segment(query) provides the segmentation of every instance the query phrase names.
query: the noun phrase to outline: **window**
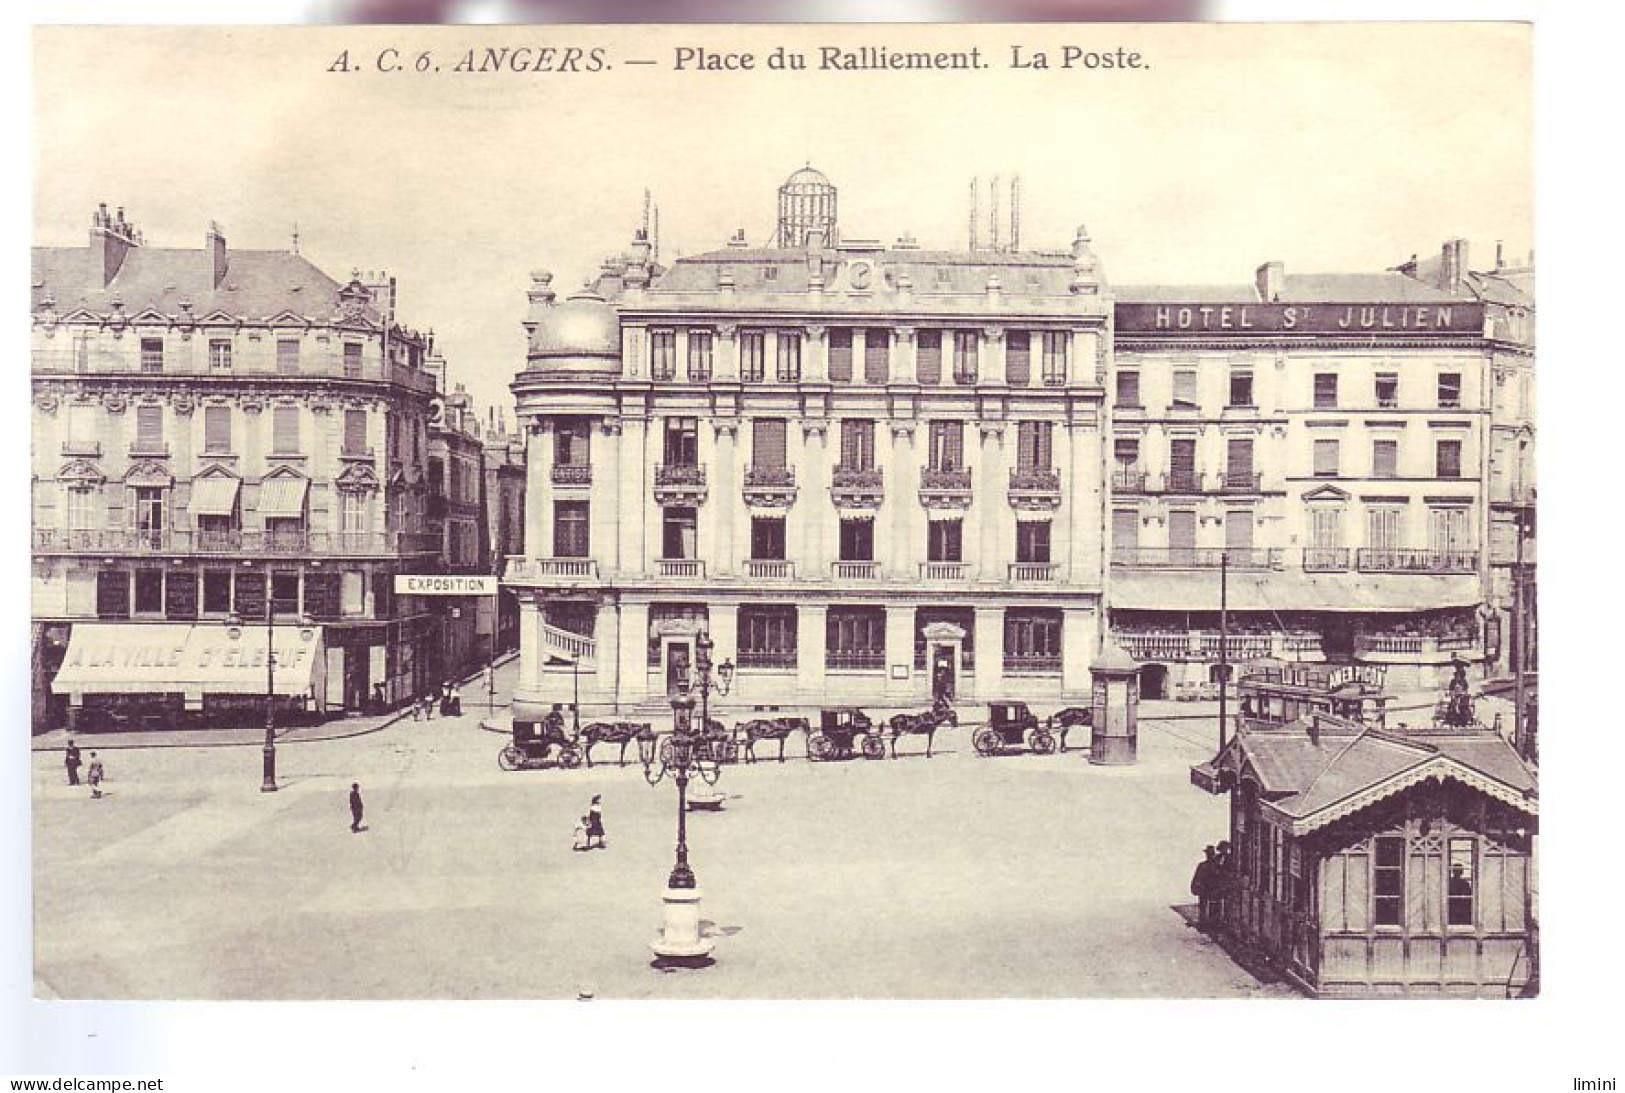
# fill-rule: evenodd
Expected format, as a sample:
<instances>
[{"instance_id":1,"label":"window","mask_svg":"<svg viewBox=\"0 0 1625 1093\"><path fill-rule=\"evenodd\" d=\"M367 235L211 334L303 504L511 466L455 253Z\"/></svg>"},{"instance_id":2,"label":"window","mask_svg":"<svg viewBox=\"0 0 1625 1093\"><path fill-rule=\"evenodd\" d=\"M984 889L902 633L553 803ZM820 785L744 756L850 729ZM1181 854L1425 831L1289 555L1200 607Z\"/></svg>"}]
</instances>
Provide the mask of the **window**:
<instances>
[{"instance_id":1,"label":"window","mask_svg":"<svg viewBox=\"0 0 1625 1093\"><path fill-rule=\"evenodd\" d=\"M668 507L663 510L662 534L663 558L669 560L697 558L697 510L689 507Z\"/></svg>"},{"instance_id":2,"label":"window","mask_svg":"<svg viewBox=\"0 0 1625 1093\"><path fill-rule=\"evenodd\" d=\"M340 605L341 574L335 572L309 571L305 574L303 584L304 613L313 618L326 619L340 617Z\"/></svg>"},{"instance_id":3,"label":"window","mask_svg":"<svg viewBox=\"0 0 1625 1093\"><path fill-rule=\"evenodd\" d=\"M1046 564L1051 561L1051 522L1046 520L1028 521L1018 521L1016 528L1016 562Z\"/></svg>"},{"instance_id":4,"label":"window","mask_svg":"<svg viewBox=\"0 0 1625 1093\"><path fill-rule=\"evenodd\" d=\"M836 669L873 670L883 668L885 661L885 609L881 607L830 607L826 620L826 667Z\"/></svg>"},{"instance_id":5,"label":"window","mask_svg":"<svg viewBox=\"0 0 1625 1093\"><path fill-rule=\"evenodd\" d=\"M844 419L841 424L841 467L852 470L873 470L875 465L875 421L867 419Z\"/></svg>"},{"instance_id":6,"label":"window","mask_svg":"<svg viewBox=\"0 0 1625 1093\"><path fill-rule=\"evenodd\" d=\"M1471 927L1476 923L1474 890L1474 859L1475 839L1466 837L1452 837L1448 843L1447 914L1446 921L1449 926Z\"/></svg>"},{"instance_id":7,"label":"window","mask_svg":"<svg viewBox=\"0 0 1625 1093\"><path fill-rule=\"evenodd\" d=\"M164 341L160 338L143 338L140 342L140 370L144 373L162 373L164 369Z\"/></svg>"},{"instance_id":8,"label":"window","mask_svg":"<svg viewBox=\"0 0 1625 1093\"><path fill-rule=\"evenodd\" d=\"M342 451L345 456L364 456L369 454L367 440L368 412L364 409L346 409L344 413Z\"/></svg>"},{"instance_id":9,"label":"window","mask_svg":"<svg viewBox=\"0 0 1625 1093\"><path fill-rule=\"evenodd\" d=\"M166 517L167 505L166 490L160 487L136 487L133 492L135 527L151 545L161 545L162 533L167 524Z\"/></svg>"},{"instance_id":10,"label":"window","mask_svg":"<svg viewBox=\"0 0 1625 1093\"><path fill-rule=\"evenodd\" d=\"M1227 439L1225 480L1226 488L1244 490L1253 490L1258 488L1254 468L1254 442L1252 438L1231 437Z\"/></svg>"},{"instance_id":11,"label":"window","mask_svg":"<svg viewBox=\"0 0 1625 1093\"><path fill-rule=\"evenodd\" d=\"M1472 550L1472 539L1468 523L1469 510L1464 506L1435 506L1429 508L1430 538L1430 548L1435 554L1451 556L1453 566L1468 560L1463 556Z\"/></svg>"},{"instance_id":12,"label":"window","mask_svg":"<svg viewBox=\"0 0 1625 1093\"><path fill-rule=\"evenodd\" d=\"M1056 671L1060 670L1062 653L1061 634L1062 612L1057 609L1008 609L1005 614L1005 666L1007 671Z\"/></svg>"},{"instance_id":13,"label":"window","mask_svg":"<svg viewBox=\"0 0 1625 1093\"><path fill-rule=\"evenodd\" d=\"M202 582L202 611L208 614L228 614L231 610L232 573L228 570L204 570Z\"/></svg>"},{"instance_id":14,"label":"window","mask_svg":"<svg viewBox=\"0 0 1625 1093\"><path fill-rule=\"evenodd\" d=\"M96 525L96 492L88 488L70 488L67 493L67 526L70 531L81 531L94 529Z\"/></svg>"},{"instance_id":15,"label":"window","mask_svg":"<svg viewBox=\"0 0 1625 1093\"><path fill-rule=\"evenodd\" d=\"M1438 407L1443 408L1461 408L1461 398L1462 378L1460 373L1441 373L1438 378Z\"/></svg>"},{"instance_id":16,"label":"window","mask_svg":"<svg viewBox=\"0 0 1625 1093\"><path fill-rule=\"evenodd\" d=\"M86 334L75 334L73 342L73 350L75 370L80 373L90 372L90 337Z\"/></svg>"},{"instance_id":17,"label":"window","mask_svg":"<svg viewBox=\"0 0 1625 1093\"><path fill-rule=\"evenodd\" d=\"M297 614L300 610L300 576L297 571L279 570L273 573L271 579L271 607L274 615Z\"/></svg>"},{"instance_id":18,"label":"window","mask_svg":"<svg viewBox=\"0 0 1625 1093\"><path fill-rule=\"evenodd\" d=\"M1462 441L1441 439L1436 441L1436 478L1460 478L1462 473Z\"/></svg>"},{"instance_id":19,"label":"window","mask_svg":"<svg viewBox=\"0 0 1625 1093\"><path fill-rule=\"evenodd\" d=\"M783 419L756 419L752 426L752 443L751 466L758 470L784 470L787 465L787 422Z\"/></svg>"},{"instance_id":20,"label":"window","mask_svg":"<svg viewBox=\"0 0 1625 1093\"><path fill-rule=\"evenodd\" d=\"M1319 373L1314 375L1313 408L1318 409L1335 409L1338 404L1338 375L1334 373Z\"/></svg>"},{"instance_id":21,"label":"window","mask_svg":"<svg viewBox=\"0 0 1625 1093\"><path fill-rule=\"evenodd\" d=\"M798 621L796 607L787 605L744 605L739 608L737 628L737 665L742 668L792 668L796 667Z\"/></svg>"},{"instance_id":22,"label":"window","mask_svg":"<svg viewBox=\"0 0 1625 1093\"><path fill-rule=\"evenodd\" d=\"M1253 536L1255 521L1253 509L1230 509L1224 513L1225 544L1228 551L1251 551L1253 547Z\"/></svg>"},{"instance_id":23,"label":"window","mask_svg":"<svg viewBox=\"0 0 1625 1093\"><path fill-rule=\"evenodd\" d=\"M1315 506L1310 509L1310 536L1313 549L1325 551L1342 549L1343 544L1341 530L1341 509L1323 506Z\"/></svg>"},{"instance_id":24,"label":"window","mask_svg":"<svg viewBox=\"0 0 1625 1093\"><path fill-rule=\"evenodd\" d=\"M1169 441L1169 467L1167 488L1172 491L1189 493L1199 490L1199 484L1195 466L1196 462L1196 442L1195 438L1177 437Z\"/></svg>"},{"instance_id":25,"label":"window","mask_svg":"<svg viewBox=\"0 0 1625 1093\"><path fill-rule=\"evenodd\" d=\"M1398 408L1398 373L1376 373L1374 381L1374 393L1376 404L1379 408Z\"/></svg>"},{"instance_id":26,"label":"window","mask_svg":"<svg viewBox=\"0 0 1625 1093\"><path fill-rule=\"evenodd\" d=\"M1193 551L1196 546L1196 512L1191 509L1170 509L1167 515L1167 527L1168 545L1171 551Z\"/></svg>"},{"instance_id":27,"label":"window","mask_svg":"<svg viewBox=\"0 0 1625 1093\"><path fill-rule=\"evenodd\" d=\"M1372 441L1372 478L1393 478L1397 476L1398 441L1394 439L1378 439Z\"/></svg>"},{"instance_id":28,"label":"window","mask_svg":"<svg viewBox=\"0 0 1625 1093\"><path fill-rule=\"evenodd\" d=\"M1230 380L1229 407L1254 407L1253 382L1253 374L1251 370L1237 370L1230 372Z\"/></svg>"},{"instance_id":29,"label":"window","mask_svg":"<svg viewBox=\"0 0 1625 1093\"><path fill-rule=\"evenodd\" d=\"M352 491L346 491L339 494L340 510L340 531L346 534L355 535L365 534L369 529L368 524L369 507L365 494Z\"/></svg>"},{"instance_id":30,"label":"window","mask_svg":"<svg viewBox=\"0 0 1625 1093\"><path fill-rule=\"evenodd\" d=\"M590 464L590 426L581 420L559 419L556 423L554 435L554 456L556 466L586 466Z\"/></svg>"},{"instance_id":31,"label":"window","mask_svg":"<svg viewBox=\"0 0 1625 1093\"><path fill-rule=\"evenodd\" d=\"M833 328L828 331L828 376L831 382L851 382L853 376L852 343L852 330L847 328Z\"/></svg>"},{"instance_id":32,"label":"window","mask_svg":"<svg viewBox=\"0 0 1625 1093\"><path fill-rule=\"evenodd\" d=\"M1316 477L1337 477L1339 472L1340 441L1334 438L1318 439L1313 441L1313 472Z\"/></svg>"},{"instance_id":33,"label":"window","mask_svg":"<svg viewBox=\"0 0 1625 1093\"><path fill-rule=\"evenodd\" d=\"M1134 468L1139 464L1140 456L1140 440L1136 437L1116 437L1113 443L1113 450L1114 460L1120 472L1126 472Z\"/></svg>"},{"instance_id":34,"label":"window","mask_svg":"<svg viewBox=\"0 0 1625 1093\"><path fill-rule=\"evenodd\" d=\"M1047 386L1063 386L1067 381L1070 334L1063 331L1051 331L1042 333L1042 381Z\"/></svg>"},{"instance_id":35,"label":"window","mask_svg":"<svg viewBox=\"0 0 1625 1093\"><path fill-rule=\"evenodd\" d=\"M214 372L230 372L233 367L233 346L231 341L227 339L211 339L209 343L208 358L210 370Z\"/></svg>"},{"instance_id":36,"label":"window","mask_svg":"<svg viewBox=\"0 0 1625 1093\"><path fill-rule=\"evenodd\" d=\"M298 454L300 450L300 412L297 406L276 406L273 410L273 435L272 450L273 454Z\"/></svg>"},{"instance_id":37,"label":"window","mask_svg":"<svg viewBox=\"0 0 1625 1093\"><path fill-rule=\"evenodd\" d=\"M778 266L763 266L761 272L763 281L772 281L777 280L779 271Z\"/></svg>"},{"instance_id":38,"label":"window","mask_svg":"<svg viewBox=\"0 0 1625 1093\"><path fill-rule=\"evenodd\" d=\"M935 279L937 287L942 288L950 287L952 283L952 273L949 267L941 266L936 268L935 275Z\"/></svg>"},{"instance_id":39,"label":"window","mask_svg":"<svg viewBox=\"0 0 1625 1093\"><path fill-rule=\"evenodd\" d=\"M840 521L839 542L839 561L874 561L874 520L870 518L847 518Z\"/></svg>"},{"instance_id":40,"label":"window","mask_svg":"<svg viewBox=\"0 0 1625 1093\"><path fill-rule=\"evenodd\" d=\"M801 377L801 363L802 335L797 332L779 332L777 339L778 358L776 375L779 382L798 382Z\"/></svg>"},{"instance_id":41,"label":"window","mask_svg":"<svg viewBox=\"0 0 1625 1093\"><path fill-rule=\"evenodd\" d=\"M102 569L97 572L97 617L102 618L128 618L130 614L130 575L128 571Z\"/></svg>"},{"instance_id":42,"label":"window","mask_svg":"<svg viewBox=\"0 0 1625 1093\"><path fill-rule=\"evenodd\" d=\"M864 378L867 384L883 384L889 382L890 342L890 332L882 328L870 328L865 331Z\"/></svg>"},{"instance_id":43,"label":"window","mask_svg":"<svg viewBox=\"0 0 1625 1093\"><path fill-rule=\"evenodd\" d=\"M135 614L157 614L163 611L164 574L161 570L151 569L140 569L134 573L134 602L133 609Z\"/></svg>"},{"instance_id":44,"label":"window","mask_svg":"<svg viewBox=\"0 0 1625 1093\"><path fill-rule=\"evenodd\" d=\"M651 331L651 377L657 380L670 380L675 377L676 363L675 332L668 330Z\"/></svg>"},{"instance_id":45,"label":"window","mask_svg":"<svg viewBox=\"0 0 1625 1093\"><path fill-rule=\"evenodd\" d=\"M936 385L941 383L942 373L941 369L942 359L942 331L934 329L920 329L916 336L916 381L923 385Z\"/></svg>"},{"instance_id":46,"label":"window","mask_svg":"<svg viewBox=\"0 0 1625 1093\"><path fill-rule=\"evenodd\" d=\"M1381 552L1394 552L1402 549L1404 508L1392 506L1383 506L1367 509L1367 545L1369 550Z\"/></svg>"},{"instance_id":47,"label":"window","mask_svg":"<svg viewBox=\"0 0 1625 1093\"><path fill-rule=\"evenodd\" d=\"M100 434L97 406L90 404L77 403L70 405L68 414L69 443L76 446L97 444Z\"/></svg>"},{"instance_id":48,"label":"window","mask_svg":"<svg viewBox=\"0 0 1625 1093\"><path fill-rule=\"evenodd\" d=\"M751 525L751 560L784 560L786 555L785 519L780 517L753 517Z\"/></svg>"},{"instance_id":49,"label":"window","mask_svg":"<svg viewBox=\"0 0 1625 1093\"><path fill-rule=\"evenodd\" d=\"M1373 885L1373 921L1376 926L1401 926L1403 917L1405 839L1400 836L1379 836L1375 838L1375 851Z\"/></svg>"},{"instance_id":50,"label":"window","mask_svg":"<svg viewBox=\"0 0 1625 1093\"><path fill-rule=\"evenodd\" d=\"M713 333L707 329L690 329L687 336L688 348L688 379L697 382L706 382L711 378L713 355Z\"/></svg>"},{"instance_id":51,"label":"window","mask_svg":"<svg viewBox=\"0 0 1625 1093\"><path fill-rule=\"evenodd\" d=\"M1017 470L1024 472L1048 471L1053 469L1053 422L1018 422L1017 427Z\"/></svg>"},{"instance_id":52,"label":"window","mask_svg":"<svg viewBox=\"0 0 1625 1093\"><path fill-rule=\"evenodd\" d=\"M589 503L585 501L556 501L555 505L554 536L554 556L564 558L570 557L581 558L589 556Z\"/></svg>"},{"instance_id":53,"label":"window","mask_svg":"<svg viewBox=\"0 0 1625 1093\"><path fill-rule=\"evenodd\" d=\"M964 421L933 421L929 423L928 446L928 469L942 471L956 471L964 469Z\"/></svg>"},{"instance_id":54,"label":"window","mask_svg":"<svg viewBox=\"0 0 1625 1093\"><path fill-rule=\"evenodd\" d=\"M144 405L136 407L136 449L147 452L161 451L163 447L163 410L161 406Z\"/></svg>"},{"instance_id":55,"label":"window","mask_svg":"<svg viewBox=\"0 0 1625 1093\"><path fill-rule=\"evenodd\" d=\"M206 453L229 453L232 449L232 407L221 405L209 405L204 408L204 449Z\"/></svg>"},{"instance_id":56,"label":"window","mask_svg":"<svg viewBox=\"0 0 1625 1093\"><path fill-rule=\"evenodd\" d=\"M1112 513L1112 542L1114 551L1131 554L1138 549L1139 541L1140 516L1137 509L1114 509Z\"/></svg>"},{"instance_id":57,"label":"window","mask_svg":"<svg viewBox=\"0 0 1625 1093\"><path fill-rule=\"evenodd\" d=\"M691 467L698 465L698 419L690 417L672 417L665 420L664 447L664 461L667 465Z\"/></svg>"},{"instance_id":58,"label":"window","mask_svg":"<svg viewBox=\"0 0 1625 1093\"><path fill-rule=\"evenodd\" d=\"M1188 369L1177 369L1172 372L1172 398L1170 407L1171 411L1193 412L1198 409L1197 371Z\"/></svg>"},{"instance_id":59,"label":"window","mask_svg":"<svg viewBox=\"0 0 1625 1093\"><path fill-rule=\"evenodd\" d=\"M744 330L739 333L740 370L741 380L745 382L761 382L765 375L765 333L760 330Z\"/></svg>"},{"instance_id":60,"label":"window","mask_svg":"<svg viewBox=\"0 0 1625 1093\"><path fill-rule=\"evenodd\" d=\"M1031 372L1031 337L1027 331L1010 330L1005 335L1006 381L1010 386L1026 387L1030 384Z\"/></svg>"},{"instance_id":61,"label":"window","mask_svg":"<svg viewBox=\"0 0 1625 1093\"><path fill-rule=\"evenodd\" d=\"M1128 408L1137 408L1141 407L1140 382L1140 373L1136 370L1116 372L1115 389L1116 402L1118 406Z\"/></svg>"},{"instance_id":62,"label":"window","mask_svg":"<svg viewBox=\"0 0 1625 1093\"><path fill-rule=\"evenodd\" d=\"M346 378L361 378L363 371L363 345L356 342L346 342L343 347L343 373Z\"/></svg>"},{"instance_id":63,"label":"window","mask_svg":"<svg viewBox=\"0 0 1625 1093\"><path fill-rule=\"evenodd\" d=\"M957 518L953 520L933 520L928 523L928 560L935 562L963 562L962 541L963 522Z\"/></svg>"},{"instance_id":64,"label":"window","mask_svg":"<svg viewBox=\"0 0 1625 1093\"><path fill-rule=\"evenodd\" d=\"M978 355L980 335L977 331L955 331L954 337L953 379L956 384L973 384L977 382L978 372Z\"/></svg>"},{"instance_id":65,"label":"window","mask_svg":"<svg viewBox=\"0 0 1625 1093\"><path fill-rule=\"evenodd\" d=\"M284 374L298 373L300 369L300 342L296 339L279 339L276 344L277 352L277 372Z\"/></svg>"}]
</instances>

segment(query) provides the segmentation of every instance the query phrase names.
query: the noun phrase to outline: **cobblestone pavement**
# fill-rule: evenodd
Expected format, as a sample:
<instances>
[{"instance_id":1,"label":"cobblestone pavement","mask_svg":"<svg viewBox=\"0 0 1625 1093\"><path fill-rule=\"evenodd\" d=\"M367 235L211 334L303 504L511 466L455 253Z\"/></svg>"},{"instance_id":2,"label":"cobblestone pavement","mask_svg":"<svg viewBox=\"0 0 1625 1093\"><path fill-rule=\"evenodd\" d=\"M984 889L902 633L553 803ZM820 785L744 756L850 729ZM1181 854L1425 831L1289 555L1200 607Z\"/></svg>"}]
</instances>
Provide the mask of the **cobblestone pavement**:
<instances>
[{"instance_id":1,"label":"cobblestone pavement","mask_svg":"<svg viewBox=\"0 0 1625 1093\"><path fill-rule=\"evenodd\" d=\"M486 707L465 700L465 717L393 724L373 734L279 748L281 792L261 795L257 749L169 747L109 752L107 798L65 786L58 752L34 753L36 988L40 996L74 998L570 998L585 990L600 998L1289 996L1285 988L1256 981L1172 909L1189 902L1188 877L1202 845L1222 836L1225 804L1190 787L1187 767L1211 755L1210 734L1190 722L1143 722L1138 766L1094 768L1083 753L978 758L964 728L939 735L937 757L848 763L766 762L724 770L725 811L690 816L690 842L718 962L705 970L656 971L649 961L674 839L676 791L670 782L650 789L637 766L613 767L614 749L601 749L595 769L501 772L495 762L501 739L478 728ZM573 853L571 831L593 794L603 794L610 849ZM350 781L364 787L367 831L351 835L346 799Z\"/></svg>"}]
</instances>

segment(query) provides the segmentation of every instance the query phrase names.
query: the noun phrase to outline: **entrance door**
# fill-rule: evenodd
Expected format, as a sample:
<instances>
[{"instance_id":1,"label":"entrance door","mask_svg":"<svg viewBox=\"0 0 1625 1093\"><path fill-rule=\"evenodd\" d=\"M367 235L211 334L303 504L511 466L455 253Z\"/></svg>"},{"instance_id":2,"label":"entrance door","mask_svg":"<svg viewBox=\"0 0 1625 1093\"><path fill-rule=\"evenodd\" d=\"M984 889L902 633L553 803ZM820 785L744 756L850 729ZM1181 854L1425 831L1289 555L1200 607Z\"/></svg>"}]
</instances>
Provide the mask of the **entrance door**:
<instances>
[{"instance_id":1,"label":"entrance door","mask_svg":"<svg viewBox=\"0 0 1625 1093\"><path fill-rule=\"evenodd\" d=\"M667 667L666 680L668 696L675 696L684 690L689 677L689 669L691 653L690 643L673 641L667 645Z\"/></svg>"},{"instance_id":2,"label":"entrance door","mask_svg":"<svg viewBox=\"0 0 1625 1093\"><path fill-rule=\"evenodd\" d=\"M367 647L346 646L343 651L343 703L346 710L360 711L366 707L369 698L368 661L368 651Z\"/></svg>"},{"instance_id":3,"label":"entrance door","mask_svg":"<svg viewBox=\"0 0 1625 1093\"><path fill-rule=\"evenodd\" d=\"M956 687L954 648L946 645L939 645L934 648L932 660L932 696L934 701L941 700L950 702L954 699Z\"/></svg>"},{"instance_id":4,"label":"entrance door","mask_svg":"<svg viewBox=\"0 0 1625 1093\"><path fill-rule=\"evenodd\" d=\"M1161 700L1167 698L1168 669L1162 664L1146 664L1139 669L1140 691L1140 699L1145 700Z\"/></svg>"}]
</instances>

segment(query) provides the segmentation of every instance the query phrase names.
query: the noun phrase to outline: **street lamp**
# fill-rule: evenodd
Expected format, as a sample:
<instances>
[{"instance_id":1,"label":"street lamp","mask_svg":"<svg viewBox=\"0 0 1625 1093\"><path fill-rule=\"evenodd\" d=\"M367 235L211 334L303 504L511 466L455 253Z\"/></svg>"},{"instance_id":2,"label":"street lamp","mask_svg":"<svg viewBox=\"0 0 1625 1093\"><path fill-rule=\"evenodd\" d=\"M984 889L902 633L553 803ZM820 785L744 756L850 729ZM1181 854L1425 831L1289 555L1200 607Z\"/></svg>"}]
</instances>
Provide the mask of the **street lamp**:
<instances>
[{"instance_id":1,"label":"street lamp","mask_svg":"<svg viewBox=\"0 0 1625 1093\"><path fill-rule=\"evenodd\" d=\"M274 643L274 615L269 586L265 600L265 619L267 643L266 659L265 734L262 750L262 777L261 792L276 792L279 788L276 779L276 759L274 703L275 699L274 682L276 658ZM228 617L228 636L235 641L241 639L245 632L245 624L240 616L233 614ZM302 640L309 641L314 631L312 620L301 615L299 633Z\"/></svg>"},{"instance_id":2,"label":"street lamp","mask_svg":"<svg viewBox=\"0 0 1625 1093\"><path fill-rule=\"evenodd\" d=\"M650 946L657 956L671 962L699 962L708 958L715 942L700 935L699 918L700 891L688 858L686 835L687 789L691 776L697 775L708 785L716 785L721 773L717 743L708 736L708 694L713 688L725 695L731 684L734 668L729 660L716 670L721 681L712 681L711 640L704 631L697 637L696 676L685 679L683 689L671 698L675 723L670 737L658 743L651 737L639 737L639 750L647 783L655 787L671 773L678 789L677 835L675 863L666 884L662 933ZM694 726L695 689L700 691L702 707L701 726Z\"/></svg>"}]
</instances>

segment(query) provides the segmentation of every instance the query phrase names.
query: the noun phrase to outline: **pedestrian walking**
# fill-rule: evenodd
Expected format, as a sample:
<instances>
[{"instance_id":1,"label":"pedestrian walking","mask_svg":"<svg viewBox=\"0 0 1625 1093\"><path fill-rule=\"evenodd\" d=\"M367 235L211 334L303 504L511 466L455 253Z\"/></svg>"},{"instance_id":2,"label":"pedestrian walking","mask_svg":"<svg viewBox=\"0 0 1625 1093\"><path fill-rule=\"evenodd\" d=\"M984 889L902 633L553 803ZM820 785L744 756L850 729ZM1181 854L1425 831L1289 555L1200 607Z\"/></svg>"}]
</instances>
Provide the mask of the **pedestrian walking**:
<instances>
[{"instance_id":1,"label":"pedestrian walking","mask_svg":"<svg viewBox=\"0 0 1625 1093\"><path fill-rule=\"evenodd\" d=\"M101 785L105 777L105 766L94 750L90 756L88 771L88 782L91 788L93 798L99 798L103 797Z\"/></svg>"},{"instance_id":2,"label":"pedestrian walking","mask_svg":"<svg viewBox=\"0 0 1625 1093\"><path fill-rule=\"evenodd\" d=\"M436 700L433 692L429 691L424 694L422 701L426 719L433 720L435 711Z\"/></svg>"},{"instance_id":3,"label":"pedestrian walking","mask_svg":"<svg viewBox=\"0 0 1625 1093\"><path fill-rule=\"evenodd\" d=\"M589 816L582 815L575 827L573 850L578 851L584 851L590 849L588 832L589 826Z\"/></svg>"},{"instance_id":4,"label":"pedestrian walking","mask_svg":"<svg viewBox=\"0 0 1625 1093\"><path fill-rule=\"evenodd\" d=\"M67 743L65 758L65 764L69 786L80 786L79 771L82 764L80 750L76 745L74 741L70 739Z\"/></svg>"},{"instance_id":5,"label":"pedestrian walking","mask_svg":"<svg viewBox=\"0 0 1625 1093\"><path fill-rule=\"evenodd\" d=\"M1231 843L1227 841L1222 841L1217 844L1217 853L1210 873L1213 898L1212 916L1215 925L1222 927L1227 918L1235 881L1234 866Z\"/></svg>"},{"instance_id":6,"label":"pedestrian walking","mask_svg":"<svg viewBox=\"0 0 1625 1093\"><path fill-rule=\"evenodd\" d=\"M454 683L449 687L448 698L448 702L451 716L462 716L460 689Z\"/></svg>"},{"instance_id":7,"label":"pedestrian walking","mask_svg":"<svg viewBox=\"0 0 1625 1093\"><path fill-rule=\"evenodd\" d=\"M608 848L603 823L601 799L601 795L594 795L591 801L587 818L587 849Z\"/></svg>"},{"instance_id":8,"label":"pedestrian walking","mask_svg":"<svg viewBox=\"0 0 1625 1093\"><path fill-rule=\"evenodd\" d=\"M1215 884L1218 878L1214 875L1217 852L1215 845L1207 845L1204 850L1204 859L1197 864L1191 880L1191 892L1198 897L1198 928L1205 930L1209 928L1214 920Z\"/></svg>"},{"instance_id":9,"label":"pedestrian walking","mask_svg":"<svg viewBox=\"0 0 1625 1093\"><path fill-rule=\"evenodd\" d=\"M359 783L353 783L349 796L349 805L352 818L351 829L352 833L357 833L363 830L362 825L364 806Z\"/></svg>"}]
</instances>

